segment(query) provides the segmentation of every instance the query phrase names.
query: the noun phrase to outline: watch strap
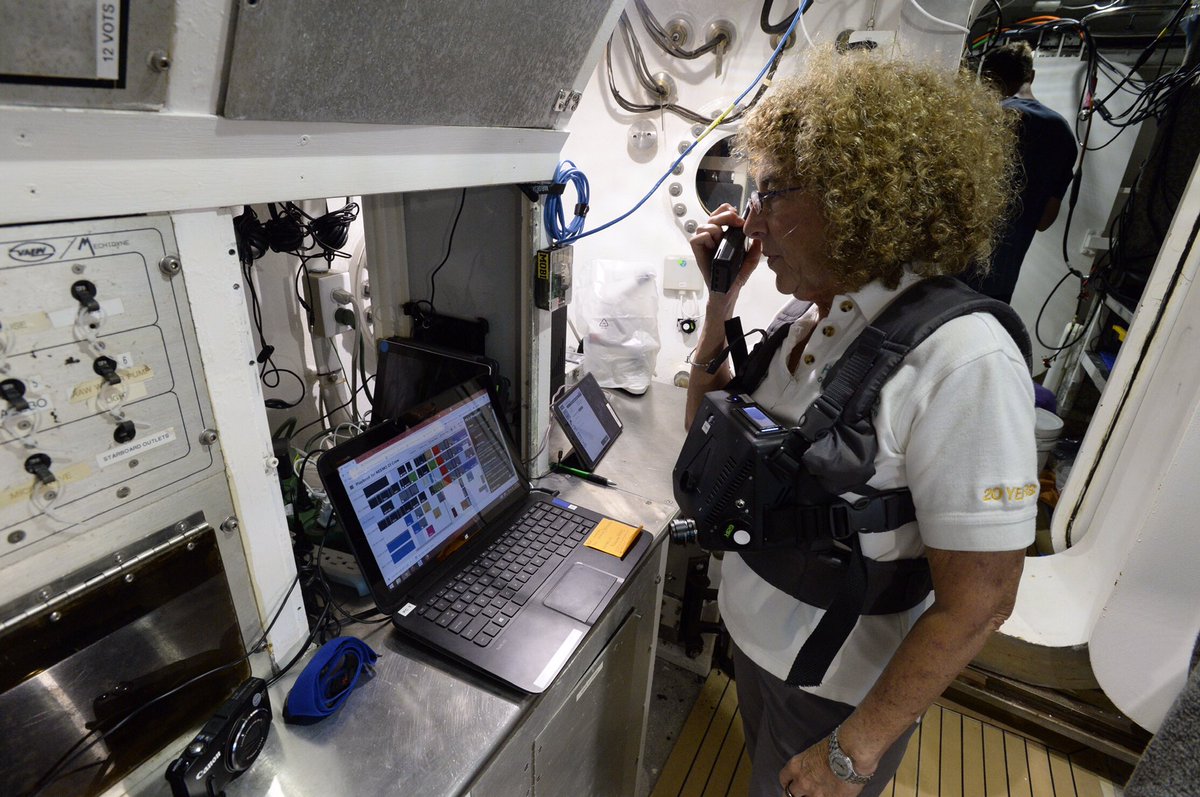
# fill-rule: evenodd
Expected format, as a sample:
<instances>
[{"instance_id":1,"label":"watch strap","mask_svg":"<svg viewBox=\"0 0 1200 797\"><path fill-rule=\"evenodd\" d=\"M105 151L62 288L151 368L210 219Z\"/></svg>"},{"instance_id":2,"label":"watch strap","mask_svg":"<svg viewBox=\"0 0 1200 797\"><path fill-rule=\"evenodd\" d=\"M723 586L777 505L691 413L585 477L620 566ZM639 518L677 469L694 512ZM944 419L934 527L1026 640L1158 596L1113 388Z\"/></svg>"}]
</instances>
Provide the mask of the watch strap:
<instances>
[{"instance_id":1,"label":"watch strap","mask_svg":"<svg viewBox=\"0 0 1200 797\"><path fill-rule=\"evenodd\" d=\"M874 773L863 775L856 770L852 758L841 747L837 737L840 725L831 732L829 739L829 760L830 766L836 777L845 782L864 786L872 780ZM841 762L849 772L842 774L834 764L835 759Z\"/></svg>"}]
</instances>

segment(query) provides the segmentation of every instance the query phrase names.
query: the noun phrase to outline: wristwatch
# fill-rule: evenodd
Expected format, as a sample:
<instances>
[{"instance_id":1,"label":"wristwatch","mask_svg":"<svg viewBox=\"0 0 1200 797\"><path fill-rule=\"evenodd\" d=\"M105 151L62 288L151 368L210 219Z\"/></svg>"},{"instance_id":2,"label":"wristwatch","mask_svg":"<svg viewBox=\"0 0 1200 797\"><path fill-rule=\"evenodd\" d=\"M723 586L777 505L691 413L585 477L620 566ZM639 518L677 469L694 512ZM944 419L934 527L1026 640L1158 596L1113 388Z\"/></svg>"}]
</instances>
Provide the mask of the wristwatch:
<instances>
[{"instance_id":1,"label":"wristwatch","mask_svg":"<svg viewBox=\"0 0 1200 797\"><path fill-rule=\"evenodd\" d=\"M838 732L840 726L833 730L829 737L829 747L828 760L830 768L838 779L851 784L862 785L869 783L874 774L862 775L855 769L853 760L841 747L838 741Z\"/></svg>"}]
</instances>

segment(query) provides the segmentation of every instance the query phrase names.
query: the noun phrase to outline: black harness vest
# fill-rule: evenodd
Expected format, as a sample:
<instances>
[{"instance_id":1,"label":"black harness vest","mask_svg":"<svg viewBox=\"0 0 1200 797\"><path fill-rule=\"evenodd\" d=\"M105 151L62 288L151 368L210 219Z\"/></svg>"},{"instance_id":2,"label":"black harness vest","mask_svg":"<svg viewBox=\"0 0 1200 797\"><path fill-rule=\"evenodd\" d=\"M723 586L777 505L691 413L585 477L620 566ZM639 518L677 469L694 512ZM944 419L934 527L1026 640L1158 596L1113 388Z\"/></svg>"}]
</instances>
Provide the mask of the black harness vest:
<instances>
[{"instance_id":1,"label":"black harness vest","mask_svg":"<svg viewBox=\"0 0 1200 797\"><path fill-rule=\"evenodd\" d=\"M785 682L802 686L818 686L861 615L888 614L908 610L923 601L933 586L925 558L880 562L862 555L858 534L895 530L917 518L908 488L880 491L866 485L875 473L874 461L878 445L871 416L884 384L911 351L948 320L980 311L992 313L1017 343L1029 364L1031 345L1021 320L1007 304L982 296L950 276L923 280L904 291L857 337L823 379L823 392L805 411L780 454L797 473L795 502L776 510L767 527L796 529L795 546L740 553L747 565L769 584L802 602L826 610L824 615L797 655ZM736 376L727 388L730 393L752 393L765 378L769 363L784 342L791 324L807 310L808 303L792 302L773 322L765 338L745 357L733 350ZM848 492L863 496L852 503L839 496ZM729 340L741 337L730 329Z\"/></svg>"}]
</instances>

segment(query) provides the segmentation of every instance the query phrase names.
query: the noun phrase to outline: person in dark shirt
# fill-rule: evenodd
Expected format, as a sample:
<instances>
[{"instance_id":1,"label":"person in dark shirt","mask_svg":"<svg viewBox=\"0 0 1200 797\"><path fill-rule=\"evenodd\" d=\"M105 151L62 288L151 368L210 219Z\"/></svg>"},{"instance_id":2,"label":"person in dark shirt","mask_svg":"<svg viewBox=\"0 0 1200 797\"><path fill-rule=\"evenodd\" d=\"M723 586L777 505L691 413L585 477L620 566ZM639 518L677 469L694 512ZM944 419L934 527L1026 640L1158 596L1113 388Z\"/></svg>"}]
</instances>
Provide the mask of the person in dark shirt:
<instances>
[{"instance_id":1,"label":"person in dark shirt","mask_svg":"<svg viewBox=\"0 0 1200 797\"><path fill-rule=\"evenodd\" d=\"M987 273L980 269L966 272L961 278L979 293L1010 303L1017 282L1022 262L1036 232L1048 229L1057 217L1064 194L1071 181L1077 150L1074 133L1064 118L1035 99L1030 88L1035 75L1031 48L1024 41L996 47L984 57L983 77L991 81L1004 95L1003 106L1019 113L1018 142L1019 168L1015 171L1018 193L1014 205L1010 207L999 235Z\"/></svg>"}]
</instances>

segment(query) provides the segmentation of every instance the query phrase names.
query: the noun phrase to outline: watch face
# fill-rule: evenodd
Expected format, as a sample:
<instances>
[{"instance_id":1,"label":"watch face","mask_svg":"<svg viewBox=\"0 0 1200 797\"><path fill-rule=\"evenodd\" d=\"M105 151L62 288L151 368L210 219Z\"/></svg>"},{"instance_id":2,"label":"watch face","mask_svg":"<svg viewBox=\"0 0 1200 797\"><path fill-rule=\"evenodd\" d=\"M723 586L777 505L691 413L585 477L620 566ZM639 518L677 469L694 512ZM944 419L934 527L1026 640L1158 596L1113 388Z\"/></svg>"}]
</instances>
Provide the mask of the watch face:
<instances>
[{"instance_id":1,"label":"watch face","mask_svg":"<svg viewBox=\"0 0 1200 797\"><path fill-rule=\"evenodd\" d=\"M829 763L832 770L839 779L845 780L853 775L852 765L844 754L831 753L829 757Z\"/></svg>"}]
</instances>

